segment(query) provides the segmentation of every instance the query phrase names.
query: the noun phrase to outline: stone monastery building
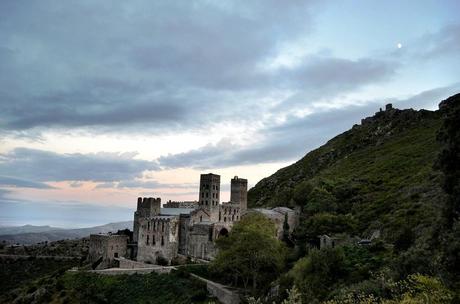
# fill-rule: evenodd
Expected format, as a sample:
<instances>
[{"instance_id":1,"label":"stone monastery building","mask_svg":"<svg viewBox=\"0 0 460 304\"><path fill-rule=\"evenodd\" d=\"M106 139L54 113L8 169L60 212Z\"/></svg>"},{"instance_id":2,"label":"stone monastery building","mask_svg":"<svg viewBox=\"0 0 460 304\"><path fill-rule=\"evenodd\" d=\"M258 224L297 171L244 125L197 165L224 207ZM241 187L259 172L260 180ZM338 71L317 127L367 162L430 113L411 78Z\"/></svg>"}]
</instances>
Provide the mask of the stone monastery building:
<instances>
[{"instance_id":1,"label":"stone monastery building","mask_svg":"<svg viewBox=\"0 0 460 304\"><path fill-rule=\"evenodd\" d=\"M210 173L200 175L199 202L169 202L161 209L161 198L138 198L137 209L134 214L133 234L90 235L90 244L89 259L99 268L114 266L116 258L123 257L145 263L169 263L178 256L207 260L213 259L217 252L214 241L218 238L227 235L235 223L245 214L259 209L247 211L247 179L243 179L236 176L231 180L231 193L230 202L220 203L220 175ZM296 212L288 208L277 208L261 213L273 219L280 231L286 218L292 230L296 223Z\"/></svg>"},{"instance_id":2,"label":"stone monastery building","mask_svg":"<svg viewBox=\"0 0 460 304\"><path fill-rule=\"evenodd\" d=\"M161 211L161 198L138 198L137 209L134 215L133 241L137 244L137 261L154 262L160 257L170 261L179 254L202 259L212 259L216 252L213 241L222 234L227 234L234 222L239 220L242 212L247 208L247 180L236 177L231 180L231 200L227 203L220 204L220 176L211 173L201 175L200 182L198 209L184 209Z\"/></svg>"}]
</instances>

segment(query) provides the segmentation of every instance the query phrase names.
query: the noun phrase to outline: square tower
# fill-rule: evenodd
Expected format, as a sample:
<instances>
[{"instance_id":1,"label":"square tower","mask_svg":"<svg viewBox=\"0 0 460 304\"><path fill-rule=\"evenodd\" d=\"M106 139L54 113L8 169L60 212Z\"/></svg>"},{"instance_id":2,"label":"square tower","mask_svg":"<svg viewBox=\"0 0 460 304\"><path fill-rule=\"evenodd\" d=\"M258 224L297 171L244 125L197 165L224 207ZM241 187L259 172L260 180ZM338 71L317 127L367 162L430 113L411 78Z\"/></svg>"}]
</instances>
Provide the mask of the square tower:
<instances>
[{"instance_id":1,"label":"square tower","mask_svg":"<svg viewBox=\"0 0 460 304\"><path fill-rule=\"evenodd\" d=\"M235 176L231 181L231 194L230 201L235 204L239 204L240 206L240 210L243 211L247 209L247 187L248 183L247 179L243 179L238 177L239 176Z\"/></svg>"},{"instance_id":2,"label":"square tower","mask_svg":"<svg viewBox=\"0 0 460 304\"><path fill-rule=\"evenodd\" d=\"M219 207L220 201L220 176L215 174L210 173L208 174L201 174L200 179L199 204L200 208L207 210L210 214L211 218L218 214Z\"/></svg>"},{"instance_id":3,"label":"square tower","mask_svg":"<svg viewBox=\"0 0 460 304\"><path fill-rule=\"evenodd\" d=\"M134 213L133 232L133 238L134 242L138 242L140 230L141 222L145 221L146 219L150 219L160 214L161 210L161 198L145 198L139 197L137 203L137 209Z\"/></svg>"}]
</instances>

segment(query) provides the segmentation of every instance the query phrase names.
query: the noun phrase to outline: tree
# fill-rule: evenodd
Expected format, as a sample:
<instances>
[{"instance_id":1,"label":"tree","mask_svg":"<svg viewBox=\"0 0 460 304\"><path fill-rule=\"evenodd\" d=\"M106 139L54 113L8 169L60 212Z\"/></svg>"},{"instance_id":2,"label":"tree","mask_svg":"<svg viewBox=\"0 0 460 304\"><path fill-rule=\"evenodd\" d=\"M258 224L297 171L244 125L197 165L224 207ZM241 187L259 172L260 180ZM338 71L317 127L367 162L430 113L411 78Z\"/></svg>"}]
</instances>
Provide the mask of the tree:
<instances>
[{"instance_id":1,"label":"tree","mask_svg":"<svg viewBox=\"0 0 460 304\"><path fill-rule=\"evenodd\" d=\"M290 273L294 280L295 285L297 286L303 297L304 303L311 303L316 301L325 299L328 294L334 289L334 285L345 275L345 256L343 250L340 248L328 248L320 250L316 249L311 250L307 256L299 260L294 266Z\"/></svg>"},{"instance_id":2,"label":"tree","mask_svg":"<svg viewBox=\"0 0 460 304\"><path fill-rule=\"evenodd\" d=\"M344 233L352 234L356 231L357 222L352 215L338 215L327 213L319 213L312 216L307 217L302 219L298 227L296 228L295 235L297 239L306 240L307 242L314 243L317 239L319 235L325 234Z\"/></svg>"},{"instance_id":3,"label":"tree","mask_svg":"<svg viewBox=\"0 0 460 304\"><path fill-rule=\"evenodd\" d=\"M440 111L443 116L443 123L438 133L438 141L442 144L442 149L438 159L438 164L444 176L442 186L444 191L448 196L446 205L444 209L444 215L447 231L441 235L441 242L443 250L443 262L446 273L447 280L456 290L460 290L460 284L457 279L460 274L460 243L459 239L460 233L460 224L459 220L460 214L460 118L460 94L457 94L440 103ZM457 301L460 297L460 292L457 292Z\"/></svg>"},{"instance_id":4,"label":"tree","mask_svg":"<svg viewBox=\"0 0 460 304\"><path fill-rule=\"evenodd\" d=\"M249 282L252 282L252 291L255 292L259 286L264 283L269 283L274 280L283 268L285 263L285 248L281 242L276 238L276 228L273 222L261 214L255 213L246 215L240 222L235 224L228 237L217 239L217 245L219 252L216 258L211 264L211 269L216 272L228 278L232 278L237 284L240 280L243 284L244 288L248 288Z\"/></svg>"}]
</instances>

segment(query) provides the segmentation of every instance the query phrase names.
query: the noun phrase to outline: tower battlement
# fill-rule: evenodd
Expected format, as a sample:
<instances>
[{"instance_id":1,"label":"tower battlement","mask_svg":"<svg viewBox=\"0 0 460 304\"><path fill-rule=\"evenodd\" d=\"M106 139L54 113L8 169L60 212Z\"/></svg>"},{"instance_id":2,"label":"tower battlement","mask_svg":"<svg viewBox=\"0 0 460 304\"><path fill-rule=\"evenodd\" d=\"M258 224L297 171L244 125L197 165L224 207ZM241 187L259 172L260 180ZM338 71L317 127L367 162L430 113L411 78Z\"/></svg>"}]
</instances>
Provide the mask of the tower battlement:
<instances>
[{"instance_id":1,"label":"tower battlement","mask_svg":"<svg viewBox=\"0 0 460 304\"><path fill-rule=\"evenodd\" d=\"M161 202L161 198L146 197L142 198L143 197L139 197L137 203L137 209L136 213L140 216L145 217L152 217L160 214Z\"/></svg>"}]
</instances>

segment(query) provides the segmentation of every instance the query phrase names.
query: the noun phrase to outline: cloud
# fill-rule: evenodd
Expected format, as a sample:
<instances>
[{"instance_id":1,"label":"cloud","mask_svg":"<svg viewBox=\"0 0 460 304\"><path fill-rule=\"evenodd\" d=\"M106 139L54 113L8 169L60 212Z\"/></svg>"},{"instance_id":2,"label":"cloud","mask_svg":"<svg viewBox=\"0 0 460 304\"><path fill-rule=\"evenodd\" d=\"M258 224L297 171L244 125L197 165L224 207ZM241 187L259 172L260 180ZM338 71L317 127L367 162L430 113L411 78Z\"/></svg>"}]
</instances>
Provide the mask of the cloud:
<instances>
[{"instance_id":1,"label":"cloud","mask_svg":"<svg viewBox=\"0 0 460 304\"><path fill-rule=\"evenodd\" d=\"M118 188L116 189L137 188L141 188L148 189L146 188L155 189L163 189L167 188L172 189L182 189L197 188L199 184L193 183L176 183L178 184L170 183L162 183L152 180L125 180L117 182L111 182L101 183L96 186L95 189Z\"/></svg>"},{"instance_id":2,"label":"cloud","mask_svg":"<svg viewBox=\"0 0 460 304\"><path fill-rule=\"evenodd\" d=\"M284 123L265 128L261 132L264 139L252 143L248 146L240 146L225 142L221 142L216 145L209 145L183 153L159 157L158 162L161 167L172 168L191 167L200 169L221 168L239 165L298 160L308 152L322 145L335 136L349 129L355 124L359 124L361 119L372 115L386 103L393 103L395 107L403 109L411 107L418 109L427 107L448 97L460 91L460 83L456 83L449 86L427 90L404 99L390 98L383 100L369 100L356 105L351 105L338 108L318 110L311 114L301 117L289 116Z\"/></svg>"},{"instance_id":3,"label":"cloud","mask_svg":"<svg viewBox=\"0 0 460 304\"><path fill-rule=\"evenodd\" d=\"M26 188L47 189L53 189L55 188L44 183L20 179L12 177L4 176L0 176L0 186L14 187L21 188Z\"/></svg>"},{"instance_id":4,"label":"cloud","mask_svg":"<svg viewBox=\"0 0 460 304\"><path fill-rule=\"evenodd\" d=\"M0 44L0 68L5 72L0 75L0 130L14 134L40 136L39 130L54 128L86 128L93 132L173 132L204 128L218 121L223 122L236 120L250 122L263 117L267 111L286 111L312 101L316 98L330 96L391 78L398 66L394 63L373 58L347 59L318 53L306 56L296 65L289 68L269 69L265 68L281 53L284 46L310 35L314 27L312 11L323 7L318 1L291 1L287 4L278 1L222 2L196 1L159 3L148 1L136 1L130 4L118 3L112 5L82 1L71 5L31 1L27 6L19 2L0 3L0 35L4 38ZM293 98L284 101L277 110L260 106L260 99L280 91L294 92Z\"/></svg>"},{"instance_id":5,"label":"cloud","mask_svg":"<svg viewBox=\"0 0 460 304\"><path fill-rule=\"evenodd\" d=\"M171 130L174 126L188 128L196 122L196 115L218 103L227 103L220 96L221 90L252 90L269 81L270 77L259 71L258 66L262 60L276 52L279 45L311 30L310 9L315 1L297 1L281 5L276 1L256 1L236 3L197 1L159 3L148 1L135 1L129 4L121 3L104 4L85 1L69 4L40 1L32 1L26 5L22 3L2 2L0 6L0 34L3 38L0 44L0 68L3 72L0 76L0 128L13 131L38 128L142 125L146 127ZM204 116L200 124L206 123Z\"/></svg>"},{"instance_id":6,"label":"cloud","mask_svg":"<svg viewBox=\"0 0 460 304\"><path fill-rule=\"evenodd\" d=\"M452 24L445 26L436 32L427 34L421 37L417 43L421 47L417 48L419 55L425 59L429 59L438 58L441 56L452 55L457 56L460 52L460 24Z\"/></svg>"},{"instance_id":7,"label":"cloud","mask_svg":"<svg viewBox=\"0 0 460 304\"><path fill-rule=\"evenodd\" d=\"M60 154L48 151L24 148L17 148L7 153L0 155L0 171L19 180L20 179L38 182L61 181L96 181L107 182L133 179L140 176L144 170L155 170L159 168L155 162L135 159L136 153L106 153L82 154L77 153L71 154Z\"/></svg>"},{"instance_id":8,"label":"cloud","mask_svg":"<svg viewBox=\"0 0 460 304\"><path fill-rule=\"evenodd\" d=\"M357 60L330 57L314 56L311 58L305 58L303 63L295 68L284 70L282 79L290 83L301 90L279 103L274 109L276 111L294 109L299 106L303 107L316 101L335 97L338 93L343 93L357 89L369 84L375 84L390 79L395 74L399 64L393 61L367 58L361 58Z\"/></svg>"}]
</instances>

